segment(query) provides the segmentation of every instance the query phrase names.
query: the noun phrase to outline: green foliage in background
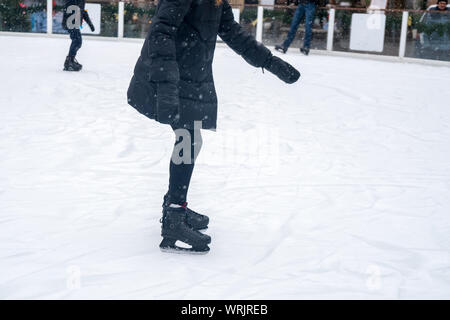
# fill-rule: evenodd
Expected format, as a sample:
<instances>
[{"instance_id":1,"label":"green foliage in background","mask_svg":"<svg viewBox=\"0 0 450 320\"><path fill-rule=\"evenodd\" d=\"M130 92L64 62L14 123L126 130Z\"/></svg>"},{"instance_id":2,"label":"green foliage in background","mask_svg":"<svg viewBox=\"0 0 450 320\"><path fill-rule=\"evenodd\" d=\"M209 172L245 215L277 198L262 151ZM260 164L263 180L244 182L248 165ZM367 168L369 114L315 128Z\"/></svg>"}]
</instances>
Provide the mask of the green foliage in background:
<instances>
[{"instance_id":1,"label":"green foliage in background","mask_svg":"<svg viewBox=\"0 0 450 320\"><path fill-rule=\"evenodd\" d=\"M280 9L272 10L264 9L264 19L269 18L275 20L281 21L284 24L290 25L292 21L295 10L289 9Z\"/></svg>"},{"instance_id":2,"label":"green foliage in background","mask_svg":"<svg viewBox=\"0 0 450 320\"><path fill-rule=\"evenodd\" d=\"M348 11L341 10L337 10L336 13L336 19L338 26L342 31L344 33L349 33L351 24L352 12Z\"/></svg>"},{"instance_id":3,"label":"green foliage in background","mask_svg":"<svg viewBox=\"0 0 450 320\"><path fill-rule=\"evenodd\" d=\"M257 19L257 9L254 7L250 7L248 8L244 8L240 15L240 19L242 24L248 24L252 22Z\"/></svg>"},{"instance_id":4,"label":"green foliage in background","mask_svg":"<svg viewBox=\"0 0 450 320\"><path fill-rule=\"evenodd\" d=\"M131 20L134 15L136 15L139 17L151 17L154 15L156 8L155 6L151 6L150 8L140 8L136 7L131 3L125 3L125 20Z\"/></svg>"},{"instance_id":5,"label":"green foliage in background","mask_svg":"<svg viewBox=\"0 0 450 320\"><path fill-rule=\"evenodd\" d=\"M400 13L388 13L386 16L386 30L401 30L402 18L402 14Z\"/></svg>"},{"instance_id":6,"label":"green foliage in background","mask_svg":"<svg viewBox=\"0 0 450 320\"><path fill-rule=\"evenodd\" d=\"M29 31L31 24L29 16L31 12L25 8L20 7L19 1L15 0L2 0L0 3L0 30L5 31L15 31L19 32L24 31Z\"/></svg>"},{"instance_id":7,"label":"green foliage in background","mask_svg":"<svg viewBox=\"0 0 450 320\"><path fill-rule=\"evenodd\" d=\"M442 36L445 34L450 35L450 22L448 23L429 23L417 22L416 25L417 28L419 33L424 33L428 35L429 36L434 33L436 33L440 36Z\"/></svg>"}]
</instances>

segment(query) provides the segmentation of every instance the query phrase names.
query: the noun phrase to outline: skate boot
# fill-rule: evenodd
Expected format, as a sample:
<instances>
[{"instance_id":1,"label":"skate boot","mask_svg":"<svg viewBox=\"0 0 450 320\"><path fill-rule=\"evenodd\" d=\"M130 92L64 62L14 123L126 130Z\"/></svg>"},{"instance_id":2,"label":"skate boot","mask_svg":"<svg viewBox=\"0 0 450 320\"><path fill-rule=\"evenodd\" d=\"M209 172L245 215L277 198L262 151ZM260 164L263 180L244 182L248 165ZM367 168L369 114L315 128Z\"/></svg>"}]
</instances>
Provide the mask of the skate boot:
<instances>
[{"instance_id":1,"label":"skate boot","mask_svg":"<svg viewBox=\"0 0 450 320\"><path fill-rule=\"evenodd\" d=\"M208 253L210 249L208 245L211 241L211 237L198 231L192 229L187 223L187 217L186 208L178 206L176 207L169 206L163 209L162 230L161 234L163 239L160 245L161 251L166 252L192 254L204 254ZM180 247L176 245L177 240L191 246L191 248Z\"/></svg>"},{"instance_id":2,"label":"skate boot","mask_svg":"<svg viewBox=\"0 0 450 320\"><path fill-rule=\"evenodd\" d=\"M300 48L301 53L302 53L307 56L309 55L309 53L310 49L308 48Z\"/></svg>"},{"instance_id":3,"label":"skate boot","mask_svg":"<svg viewBox=\"0 0 450 320\"><path fill-rule=\"evenodd\" d=\"M83 64L81 64L77 61L75 57L73 57L73 63L78 66L80 70L81 70L83 66L81 65Z\"/></svg>"},{"instance_id":4,"label":"skate boot","mask_svg":"<svg viewBox=\"0 0 450 320\"><path fill-rule=\"evenodd\" d=\"M275 51L276 50L283 53L284 54L285 54L288 48L287 48L282 45L276 45L275 47Z\"/></svg>"},{"instance_id":5,"label":"skate boot","mask_svg":"<svg viewBox=\"0 0 450 320\"><path fill-rule=\"evenodd\" d=\"M80 71L82 67L81 65L77 63L74 57L67 56L64 65L64 71Z\"/></svg>"},{"instance_id":6,"label":"skate boot","mask_svg":"<svg viewBox=\"0 0 450 320\"><path fill-rule=\"evenodd\" d=\"M195 230L200 230L207 229L208 227L209 221L209 217L205 215L200 214L192 210L187 207L187 202L186 202L180 206L184 207L186 209L187 217L187 224L193 228ZM163 209L169 206L170 204L168 197L168 193L164 196Z\"/></svg>"}]
</instances>

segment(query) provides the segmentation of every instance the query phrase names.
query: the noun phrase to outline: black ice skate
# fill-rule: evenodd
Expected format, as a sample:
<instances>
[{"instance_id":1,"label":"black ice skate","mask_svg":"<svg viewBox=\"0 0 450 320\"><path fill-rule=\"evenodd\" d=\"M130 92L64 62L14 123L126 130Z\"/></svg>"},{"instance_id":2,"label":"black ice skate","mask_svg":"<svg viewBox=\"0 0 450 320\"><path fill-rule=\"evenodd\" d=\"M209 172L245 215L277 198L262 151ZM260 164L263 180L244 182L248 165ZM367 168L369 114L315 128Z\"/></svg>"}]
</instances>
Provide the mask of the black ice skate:
<instances>
[{"instance_id":1,"label":"black ice skate","mask_svg":"<svg viewBox=\"0 0 450 320\"><path fill-rule=\"evenodd\" d=\"M73 63L78 66L80 70L82 69L83 65L78 62L74 56L73 58Z\"/></svg>"},{"instance_id":2,"label":"black ice skate","mask_svg":"<svg viewBox=\"0 0 450 320\"><path fill-rule=\"evenodd\" d=\"M300 48L301 53L302 53L307 56L309 55L309 53L310 49L308 48Z\"/></svg>"},{"instance_id":3,"label":"black ice skate","mask_svg":"<svg viewBox=\"0 0 450 320\"><path fill-rule=\"evenodd\" d=\"M64 66L64 71L74 71L76 72L81 70L82 69L82 65L77 62L74 57L72 57L68 56L65 61Z\"/></svg>"},{"instance_id":4,"label":"black ice skate","mask_svg":"<svg viewBox=\"0 0 450 320\"><path fill-rule=\"evenodd\" d=\"M209 217L205 215L200 214L192 210L187 207L187 202L186 202L181 206L186 209L187 217L187 224L193 228L195 230L200 230L207 229L208 227L209 221ZM169 206L170 204L167 193L164 197L163 208L163 209Z\"/></svg>"},{"instance_id":5,"label":"black ice skate","mask_svg":"<svg viewBox=\"0 0 450 320\"><path fill-rule=\"evenodd\" d=\"M283 46L284 45L276 45L275 47L275 51L276 50L283 53L284 54L285 54L288 48Z\"/></svg>"},{"instance_id":6,"label":"black ice skate","mask_svg":"<svg viewBox=\"0 0 450 320\"><path fill-rule=\"evenodd\" d=\"M208 245L211 241L211 237L191 228L187 223L187 209L179 206L177 207L168 206L163 209L162 228L161 234L163 239L160 245L161 251L166 252L178 253L195 254L204 254L208 253L210 249ZM190 248L180 247L176 245L177 240L191 246Z\"/></svg>"}]
</instances>

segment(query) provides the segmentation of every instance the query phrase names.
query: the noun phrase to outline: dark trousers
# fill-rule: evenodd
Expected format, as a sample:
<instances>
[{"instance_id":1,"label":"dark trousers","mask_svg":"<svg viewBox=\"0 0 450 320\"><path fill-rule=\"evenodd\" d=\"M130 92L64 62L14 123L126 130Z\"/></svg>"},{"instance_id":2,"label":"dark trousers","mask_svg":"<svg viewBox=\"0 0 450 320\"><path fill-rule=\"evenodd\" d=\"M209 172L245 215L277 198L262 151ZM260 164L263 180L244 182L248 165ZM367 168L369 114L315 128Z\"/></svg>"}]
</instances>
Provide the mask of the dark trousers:
<instances>
[{"instance_id":1,"label":"dark trousers","mask_svg":"<svg viewBox=\"0 0 450 320\"><path fill-rule=\"evenodd\" d=\"M305 4L299 4L294 14L293 20L292 20L289 32L286 39L283 44L283 47L288 48L294 39L299 25L303 18L305 18L305 32L304 43L303 48L310 48L310 44L312 39L312 29L313 25L316 6L314 3L307 3Z\"/></svg>"},{"instance_id":2,"label":"dark trousers","mask_svg":"<svg viewBox=\"0 0 450 320\"><path fill-rule=\"evenodd\" d=\"M187 194L196 159L201 148L202 144L202 139L200 129L193 130L191 129L179 129L172 127L176 135L176 139L170 163L170 172L168 198L169 203L181 205L186 202Z\"/></svg>"},{"instance_id":3,"label":"dark trousers","mask_svg":"<svg viewBox=\"0 0 450 320\"><path fill-rule=\"evenodd\" d=\"M81 48L82 44L82 38L81 33L79 29L69 29L68 31L71 39L72 41L69 52L69 56L71 57L75 57L77 53L77 51Z\"/></svg>"}]
</instances>

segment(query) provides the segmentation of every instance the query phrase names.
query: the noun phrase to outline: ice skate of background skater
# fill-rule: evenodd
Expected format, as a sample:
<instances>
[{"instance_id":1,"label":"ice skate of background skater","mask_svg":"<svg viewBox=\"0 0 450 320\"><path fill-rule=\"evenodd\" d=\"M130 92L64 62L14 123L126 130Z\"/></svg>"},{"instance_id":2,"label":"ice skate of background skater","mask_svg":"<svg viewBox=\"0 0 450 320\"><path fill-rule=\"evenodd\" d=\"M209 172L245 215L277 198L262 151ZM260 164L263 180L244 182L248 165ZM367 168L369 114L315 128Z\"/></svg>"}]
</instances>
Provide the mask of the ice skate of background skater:
<instances>
[{"instance_id":1,"label":"ice skate of background skater","mask_svg":"<svg viewBox=\"0 0 450 320\"><path fill-rule=\"evenodd\" d=\"M195 124L199 123L202 129L215 129L217 116L217 98L212 75L212 65L217 35L230 47L252 66L265 69L273 73L286 83L295 83L301 75L294 67L275 56L265 46L258 42L235 21L231 7L227 0L160 0L139 58L128 91L128 103L144 115L161 123L170 125L176 136L174 150L170 164L169 189L163 200L161 250L175 252L208 253L211 237L198 231L207 227L209 220L207 216L196 213L187 207L186 198L196 158L202 144L201 129ZM181 241L192 247L187 249L176 246L175 241ZM181 164L173 160L181 156L185 159Z\"/></svg>"},{"instance_id":2,"label":"ice skate of background skater","mask_svg":"<svg viewBox=\"0 0 450 320\"><path fill-rule=\"evenodd\" d=\"M66 58L64 65L64 71L80 71L82 67L75 58L78 51L82 45L82 36L80 30L83 21L86 21L93 33L96 30L85 8L85 0L67 0L64 6L63 15L63 20L62 24L64 29L68 31L72 41L70 47L68 56Z\"/></svg>"}]
</instances>

